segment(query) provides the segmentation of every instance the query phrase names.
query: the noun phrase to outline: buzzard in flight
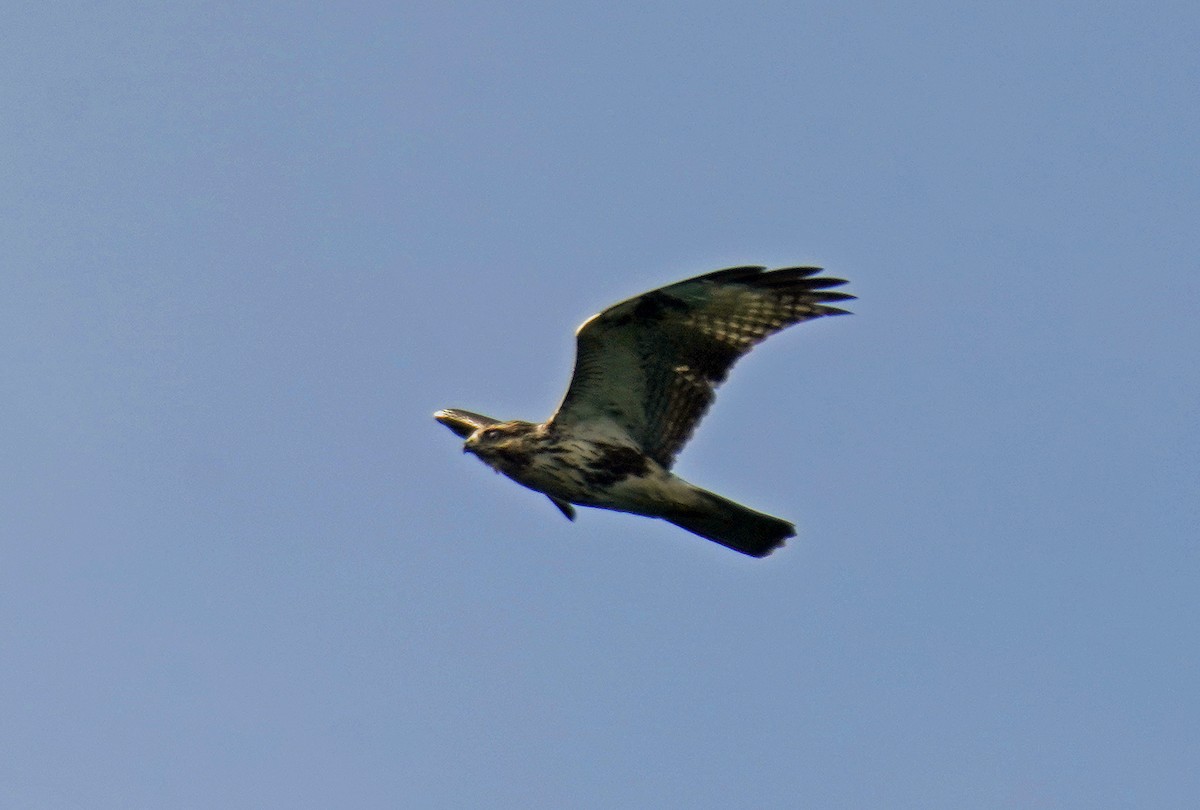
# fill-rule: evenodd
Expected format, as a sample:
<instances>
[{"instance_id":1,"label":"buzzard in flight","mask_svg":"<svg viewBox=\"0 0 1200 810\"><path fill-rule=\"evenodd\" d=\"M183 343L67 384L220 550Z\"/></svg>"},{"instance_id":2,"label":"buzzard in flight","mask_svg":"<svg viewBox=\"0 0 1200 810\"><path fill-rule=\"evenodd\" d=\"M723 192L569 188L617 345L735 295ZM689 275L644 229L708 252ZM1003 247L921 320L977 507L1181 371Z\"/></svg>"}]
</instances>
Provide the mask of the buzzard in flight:
<instances>
[{"instance_id":1,"label":"buzzard in flight","mask_svg":"<svg viewBox=\"0 0 1200 810\"><path fill-rule=\"evenodd\" d=\"M792 523L753 510L688 483L670 472L674 459L693 432L734 363L765 338L798 322L847 312L833 304L855 297L832 289L845 280L817 276L821 268L797 267L769 271L757 265L720 270L663 287L614 305L587 320L578 328L576 361L570 385L556 413L545 424L498 420L460 409L439 410L434 418L465 440L464 450L518 483L544 494L572 521L576 504L661 518L698 535L753 557L764 557L796 533Z\"/></svg>"}]
</instances>

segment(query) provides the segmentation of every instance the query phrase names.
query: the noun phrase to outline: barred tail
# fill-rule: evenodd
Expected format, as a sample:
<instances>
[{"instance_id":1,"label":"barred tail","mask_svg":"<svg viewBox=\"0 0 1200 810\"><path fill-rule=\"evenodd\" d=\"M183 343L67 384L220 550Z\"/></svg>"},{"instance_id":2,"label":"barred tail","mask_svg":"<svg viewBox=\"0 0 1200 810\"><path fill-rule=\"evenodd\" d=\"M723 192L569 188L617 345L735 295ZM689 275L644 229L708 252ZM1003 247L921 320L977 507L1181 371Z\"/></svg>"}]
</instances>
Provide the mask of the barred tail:
<instances>
[{"instance_id":1,"label":"barred tail","mask_svg":"<svg viewBox=\"0 0 1200 810\"><path fill-rule=\"evenodd\" d=\"M695 487L694 492L699 496L700 506L667 513L662 517L676 526L737 551L755 557L764 557L782 545L786 539L795 535L795 526L784 520L755 511L730 500Z\"/></svg>"}]
</instances>

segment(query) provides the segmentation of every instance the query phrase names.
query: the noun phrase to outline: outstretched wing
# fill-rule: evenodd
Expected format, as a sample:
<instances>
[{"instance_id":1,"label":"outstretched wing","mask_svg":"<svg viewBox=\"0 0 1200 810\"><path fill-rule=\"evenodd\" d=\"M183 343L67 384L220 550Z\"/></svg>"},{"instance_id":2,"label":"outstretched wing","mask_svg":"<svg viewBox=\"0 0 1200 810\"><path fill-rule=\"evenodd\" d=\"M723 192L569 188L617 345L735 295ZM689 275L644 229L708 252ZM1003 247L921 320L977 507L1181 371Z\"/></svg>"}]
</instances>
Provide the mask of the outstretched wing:
<instances>
[{"instance_id":1,"label":"outstretched wing","mask_svg":"<svg viewBox=\"0 0 1200 810\"><path fill-rule=\"evenodd\" d=\"M619 426L663 467L669 467L713 401L716 387L724 380L733 364L763 339L791 325L824 315L845 314L845 310L829 304L855 298L849 294L828 290L847 282L841 279L816 277L821 268L799 267L766 271L765 267L751 266L725 269L672 284L616 304L586 321L577 331L576 363L570 386L551 424L569 429L609 421Z\"/></svg>"},{"instance_id":2,"label":"outstretched wing","mask_svg":"<svg viewBox=\"0 0 1200 810\"><path fill-rule=\"evenodd\" d=\"M501 422L491 417L460 409L444 409L436 412L433 416L437 421L446 426L462 438L466 438L480 428L493 426Z\"/></svg>"}]
</instances>

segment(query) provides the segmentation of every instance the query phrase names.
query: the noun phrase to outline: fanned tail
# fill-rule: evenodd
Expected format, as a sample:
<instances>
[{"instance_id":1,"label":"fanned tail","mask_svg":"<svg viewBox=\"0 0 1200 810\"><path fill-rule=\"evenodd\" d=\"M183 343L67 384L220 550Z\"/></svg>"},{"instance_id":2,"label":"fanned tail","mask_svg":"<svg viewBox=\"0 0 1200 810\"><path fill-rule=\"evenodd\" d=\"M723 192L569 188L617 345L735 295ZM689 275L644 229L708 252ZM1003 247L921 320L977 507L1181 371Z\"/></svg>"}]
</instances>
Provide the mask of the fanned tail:
<instances>
[{"instance_id":1,"label":"fanned tail","mask_svg":"<svg viewBox=\"0 0 1200 810\"><path fill-rule=\"evenodd\" d=\"M707 539L747 555L762 558L783 545L786 539L796 534L794 525L782 519L761 513L719 495L694 487L700 505L662 515L664 519L677 526Z\"/></svg>"}]
</instances>

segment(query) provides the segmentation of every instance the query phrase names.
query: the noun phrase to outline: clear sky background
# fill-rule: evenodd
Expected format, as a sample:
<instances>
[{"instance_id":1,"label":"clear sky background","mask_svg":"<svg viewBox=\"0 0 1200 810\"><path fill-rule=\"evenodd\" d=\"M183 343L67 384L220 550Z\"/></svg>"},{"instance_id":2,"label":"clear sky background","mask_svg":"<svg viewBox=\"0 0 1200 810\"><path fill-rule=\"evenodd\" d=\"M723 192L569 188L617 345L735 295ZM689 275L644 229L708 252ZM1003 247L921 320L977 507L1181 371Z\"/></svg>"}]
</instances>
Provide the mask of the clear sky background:
<instances>
[{"instance_id":1,"label":"clear sky background","mask_svg":"<svg viewBox=\"0 0 1200 810\"><path fill-rule=\"evenodd\" d=\"M638 807L1183 808L1200 801L1200 249L1200 5L1143 1L964 3L17 3L6 12L0 70L0 806L18 808ZM859 296L854 316L805 324L774 338L740 364L676 469L694 482L797 523L800 535L768 560L747 559L661 522L586 509L571 525L543 498L487 471L430 414L445 406L537 421L553 412L571 371L574 326L609 303L687 276L739 263L822 265Z\"/></svg>"}]
</instances>

